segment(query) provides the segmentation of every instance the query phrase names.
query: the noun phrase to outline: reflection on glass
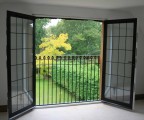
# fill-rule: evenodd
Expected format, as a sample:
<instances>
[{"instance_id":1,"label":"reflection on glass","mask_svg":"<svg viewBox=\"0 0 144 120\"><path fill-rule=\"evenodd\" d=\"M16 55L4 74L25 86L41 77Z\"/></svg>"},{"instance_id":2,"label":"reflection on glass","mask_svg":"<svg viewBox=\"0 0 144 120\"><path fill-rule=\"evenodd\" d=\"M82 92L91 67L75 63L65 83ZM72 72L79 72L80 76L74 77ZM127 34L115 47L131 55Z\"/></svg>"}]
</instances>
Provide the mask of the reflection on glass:
<instances>
[{"instance_id":1,"label":"reflection on glass","mask_svg":"<svg viewBox=\"0 0 144 120\"><path fill-rule=\"evenodd\" d=\"M123 50L119 50L119 62L121 63L125 63L125 51Z\"/></svg>"},{"instance_id":2,"label":"reflection on glass","mask_svg":"<svg viewBox=\"0 0 144 120\"><path fill-rule=\"evenodd\" d=\"M123 102L123 96L124 98L123 90L119 89L117 89L117 101Z\"/></svg>"},{"instance_id":3,"label":"reflection on glass","mask_svg":"<svg viewBox=\"0 0 144 120\"><path fill-rule=\"evenodd\" d=\"M22 64L23 61L22 60L23 57L22 54L23 56L22 49L19 50L17 50L17 64Z\"/></svg>"},{"instance_id":4,"label":"reflection on glass","mask_svg":"<svg viewBox=\"0 0 144 120\"><path fill-rule=\"evenodd\" d=\"M127 23L127 36L133 36L133 32L134 24L132 23Z\"/></svg>"},{"instance_id":5,"label":"reflection on glass","mask_svg":"<svg viewBox=\"0 0 144 120\"><path fill-rule=\"evenodd\" d=\"M21 95L18 95L18 110L22 109L24 106L23 107L24 98L23 94L19 94Z\"/></svg>"},{"instance_id":6,"label":"reflection on glass","mask_svg":"<svg viewBox=\"0 0 144 120\"><path fill-rule=\"evenodd\" d=\"M125 79L125 77L118 76L118 84L117 88L120 89L124 89Z\"/></svg>"},{"instance_id":7,"label":"reflection on glass","mask_svg":"<svg viewBox=\"0 0 144 120\"><path fill-rule=\"evenodd\" d=\"M16 49L16 34L11 34L11 49Z\"/></svg>"},{"instance_id":8,"label":"reflection on glass","mask_svg":"<svg viewBox=\"0 0 144 120\"><path fill-rule=\"evenodd\" d=\"M119 40L120 38L119 43L119 49L124 50L125 50L126 43L125 45L126 41L126 37L120 37Z\"/></svg>"},{"instance_id":9,"label":"reflection on glass","mask_svg":"<svg viewBox=\"0 0 144 120\"><path fill-rule=\"evenodd\" d=\"M119 29L119 24L113 24L113 29L112 27L113 31L112 35L115 36L119 36L119 32L120 28Z\"/></svg>"},{"instance_id":10,"label":"reflection on glass","mask_svg":"<svg viewBox=\"0 0 144 120\"><path fill-rule=\"evenodd\" d=\"M15 82L12 82L11 91L11 97L15 97L17 94L17 89L18 85L16 84L18 84L16 80Z\"/></svg>"},{"instance_id":11,"label":"reflection on glass","mask_svg":"<svg viewBox=\"0 0 144 120\"><path fill-rule=\"evenodd\" d=\"M121 23L120 26L120 36L126 36L126 23Z\"/></svg>"},{"instance_id":12,"label":"reflection on glass","mask_svg":"<svg viewBox=\"0 0 144 120\"><path fill-rule=\"evenodd\" d=\"M17 73L16 66L11 66L11 81L17 80Z\"/></svg>"},{"instance_id":13,"label":"reflection on glass","mask_svg":"<svg viewBox=\"0 0 144 120\"><path fill-rule=\"evenodd\" d=\"M112 50L112 62L118 62L118 56L119 58L118 54L119 56L118 51L118 50Z\"/></svg>"},{"instance_id":14,"label":"reflection on glass","mask_svg":"<svg viewBox=\"0 0 144 120\"><path fill-rule=\"evenodd\" d=\"M124 74L125 68L123 63L119 63L118 66L119 64L118 69L118 75L120 76L124 76Z\"/></svg>"},{"instance_id":15,"label":"reflection on glass","mask_svg":"<svg viewBox=\"0 0 144 120\"><path fill-rule=\"evenodd\" d=\"M22 27L23 29L22 22L22 18L17 18L17 25L16 23L17 29L17 33L22 33L22 29L23 31Z\"/></svg>"},{"instance_id":16,"label":"reflection on glass","mask_svg":"<svg viewBox=\"0 0 144 120\"><path fill-rule=\"evenodd\" d=\"M12 33L16 33L16 18L15 17L11 17L11 31Z\"/></svg>"},{"instance_id":17,"label":"reflection on glass","mask_svg":"<svg viewBox=\"0 0 144 120\"><path fill-rule=\"evenodd\" d=\"M118 66L118 65L119 64L115 63L110 64L112 65L112 70L111 70L113 75L117 75L118 70L117 72Z\"/></svg>"},{"instance_id":18,"label":"reflection on glass","mask_svg":"<svg viewBox=\"0 0 144 120\"><path fill-rule=\"evenodd\" d=\"M19 80L23 78L23 70L22 65L17 65L17 76L18 78L17 79Z\"/></svg>"},{"instance_id":19,"label":"reflection on glass","mask_svg":"<svg viewBox=\"0 0 144 120\"><path fill-rule=\"evenodd\" d=\"M112 37L112 49L119 49L119 37Z\"/></svg>"},{"instance_id":20,"label":"reflection on glass","mask_svg":"<svg viewBox=\"0 0 144 120\"><path fill-rule=\"evenodd\" d=\"M17 97L18 96L12 98L12 113L13 113L17 111L17 104L18 100L17 102Z\"/></svg>"},{"instance_id":21,"label":"reflection on glass","mask_svg":"<svg viewBox=\"0 0 144 120\"><path fill-rule=\"evenodd\" d=\"M127 37L126 40L126 50L131 50L131 52L133 48L133 44L132 40L133 42L133 37Z\"/></svg>"},{"instance_id":22,"label":"reflection on glass","mask_svg":"<svg viewBox=\"0 0 144 120\"><path fill-rule=\"evenodd\" d=\"M22 47L23 43L23 39L22 34L17 34L17 49L22 49L23 45Z\"/></svg>"},{"instance_id":23,"label":"reflection on glass","mask_svg":"<svg viewBox=\"0 0 144 120\"><path fill-rule=\"evenodd\" d=\"M11 65L16 65L16 50L11 50Z\"/></svg>"}]
</instances>

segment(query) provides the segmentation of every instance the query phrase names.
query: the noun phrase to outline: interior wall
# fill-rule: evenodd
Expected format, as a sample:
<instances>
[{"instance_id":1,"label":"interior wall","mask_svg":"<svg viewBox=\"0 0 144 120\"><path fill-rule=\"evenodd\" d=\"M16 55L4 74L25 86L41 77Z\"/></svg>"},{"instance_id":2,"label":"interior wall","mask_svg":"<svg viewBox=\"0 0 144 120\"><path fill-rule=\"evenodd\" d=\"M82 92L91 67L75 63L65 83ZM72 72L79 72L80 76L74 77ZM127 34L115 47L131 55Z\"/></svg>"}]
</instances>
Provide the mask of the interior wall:
<instances>
[{"instance_id":1,"label":"interior wall","mask_svg":"<svg viewBox=\"0 0 144 120\"><path fill-rule=\"evenodd\" d=\"M144 16L143 12L144 10L144 6L142 7L137 7L129 8L125 9L125 11L132 13L133 16L137 18L138 22L137 20L137 57L136 62L137 60L137 64L136 69L137 67L136 74L136 93L140 94L144 94L144 69L143 71L144 65Z\"/></svg>"},{"instance_id":2,"label":"interior wall","mask_svg":"<svg viewBox=\"0 0 144 120\"><path fill-rule=\"evenodd\" d=\"M14 3L16 4L0 4L0 52L1 50L0 57L0 105L6 105L7 103L7 72L6 59L7 61L6 52L7 39L6 34L6 22L7 10L21 13L30 14L28 15L37 14L37 15L42 14L43 16L58 17L80 18L87 19L104 19L102 20L109 19L116 19L129 18L133 17L132 15L127 12L112 10L95 9L91 8L70 7L62 6L44 5L40 5L22 4L18 4Z\"/></svg>"}]
</instances>

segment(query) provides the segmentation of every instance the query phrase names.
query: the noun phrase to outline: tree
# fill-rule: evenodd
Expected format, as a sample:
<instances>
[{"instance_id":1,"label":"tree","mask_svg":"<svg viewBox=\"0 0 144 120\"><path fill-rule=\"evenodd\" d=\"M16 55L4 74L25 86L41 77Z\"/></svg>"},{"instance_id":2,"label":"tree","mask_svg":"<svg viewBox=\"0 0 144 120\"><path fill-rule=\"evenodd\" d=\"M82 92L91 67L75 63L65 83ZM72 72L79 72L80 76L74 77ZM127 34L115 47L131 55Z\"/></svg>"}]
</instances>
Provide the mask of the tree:
<instances>
[{"instance_id":1,"label":"tree","mask_svg":"<svg viewBox=\"0 0 144 120\"><path fill-rule=\"evenodd\" d=\"M54 57L63 55L65 54L64 51L66 51L71 50L71 46L68 42L67 44L68 34L61 34L57 37L54 35L49 36L51 37L46 38L42 38L42 42L39 46L39 47L41 50L41 52L35 56L37 56L36 64L37 70L38 72L39 70L40 74L43 74L45 71L45 75L50 76L52 76L48 73L51 73L51 67L48 65L52 64L52 56ZM49 55L50 59L48 60L45 60ZM40 56L44 60L40 60L39 61ZM49 68L49 72L47 71ZM54 63L54 58L53 61ZM44 56L45 58L45 59L44 59Z\"/></svg>"},{"instance_id":2,"label":"tree","mask_svg":"<svg viewBox=\"0 0 144 120\"><path fill-rule=\"evenodd\" d=\"M44 37L46 37L46 29L43 27L46 26L50 21L50 19L45 18L43 19L36 19L36 32L35 30L36 34L36 37L35 35L36 41L35 46L36 44L36 50L35 48L37 54L38 53L40 52L39 45L43 42L40 40Z\"/></svg>"},{"instance_id":3,"label":"tree","mask_svg":"<svg viewBox=\"0 0 144 120\"><path fill-rule=\"evenodd\" d=\"M66 51L71 50L71 45L68 43L66 43L68 38L68 34L60 34L57 38L55 35L51 35L51 37L47 38L42 38L42 42L39 46L39 47L41 50L42 51L38 54L36 55L39 56L58 56L56 55L60 56L66 53L63 52Z\"/></svg>"},{"instance_id":4,"label":"tree","mask_svg":"<svg viewBox=\"0 0 144 120\"><path fill-rule=\"evenodd\" d=\"M100 22L98 22L90 20L61 20L57 25L50 28L51 29L51 33L56 35L57 36L61 33L67 33L69 34L68 43L70 43L72 47L72 50L70 51L66 51L66 54L87 55L99 55L100 53L100 49L101 33L101 29L102 27Z\"/></svg>"}]
</instances>

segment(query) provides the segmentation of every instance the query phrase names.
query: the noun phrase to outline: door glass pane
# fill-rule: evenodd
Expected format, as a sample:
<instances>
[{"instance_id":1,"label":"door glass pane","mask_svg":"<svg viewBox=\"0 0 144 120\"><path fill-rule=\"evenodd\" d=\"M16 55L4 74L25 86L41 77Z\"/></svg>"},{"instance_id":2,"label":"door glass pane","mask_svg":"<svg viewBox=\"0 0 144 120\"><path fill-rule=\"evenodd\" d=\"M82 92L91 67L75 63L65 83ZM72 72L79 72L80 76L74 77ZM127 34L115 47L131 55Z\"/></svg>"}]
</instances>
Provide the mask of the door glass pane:
<instances>
[{"instance_id":1,"label":"door glass pane","mask_svg":"<svg viewBox=\"0 0 144 120\"><path fill-rule=\"evenodd\" d=\"M126 44L125 46L126 43L126 37L119 37L120 41L119 39L119 44L118 48L122 50L126 50L125 49Z\"/></svg>"},{"instance_id":2,"label":"door glass pane","mask_svg":"<svg viewBox=\"0 0 144 120\"><path fill-rule=\"evenodd\" d=\"M111 58L112 54L112 50L107 50L107 54L106 61L109 62L107 61L112 61L112 56Z\"/></svg>"},{"instance_id":3,"label":"door glass pane","mask_svg":"<svg viewBox=\"0 0 144 120\"><path fill-rule=\"evenodd\" d=\"M16 49L16 34L11 34L11 49Z\"/></svg>"},{"instance_id":4,"label":"door glass pane","mask_svg":"<svg viewBox=\"0 0 144 120\"><path fill-rule=\"evenodd\" d=\"M118 71L118 63L112 63L111 65L111 69L112 73L110 74L114 75L117 75Z\"/></svg>"},{"instance_id":5,"label":"door glass pane","mask_svg":"<svg viewBox=\"0 0 144 120\"><path fill-rule=\"evenodd\" d=\"M126 64L125 67L125 76L127 77L131 77L131 73L132 65L130 64Z\"/></svg>"},{"instance_id":6,"label":"door glass pane","mask_svg":"<svg viewBox=\"0 0 144 120\"><path fill-rule=\"evenodd\" d=\"M112 49L112 45L110 44L112 39L112 37L107 37L107 49Z\"/></svg>"},{"instance_id":7,"label":"door glass pane","mask_svg":"<svg viewBox=\"0 0 144 120\"><path fill-rule=\"evenodd\" d=\"M18 93L20 96L23 92L23 80L18 80Z\"/></svg>"},{"instance_id":8,"label":"door glass pane","mask_svg":"<svg viewBox=\"0 0 144 120\"><path fill-rule=\"evenodd\" d=\"M15 81L17 78L17 70L16 66L11 66L11 81Z\"/></svg>"},{"instance_id":9,"label":"door glass pane","mask_svg":"<svg viewBox=\"0 0 144 120\"><path fill-rule=\"evenodd\" d=\"M126 23L121 23L120 26L120 36L126 36L127 33L126 32L127 28L126 30Z\"/></svg>"},{"instance_id":10,"label":"door glass pane","mask_svg":"<svg viewBox=\"0 0 144 120\"><path fill-rule=\"evenodd\" d=\"M23 62L22 57L23 59L23 54L22 49L20 49L15 52L17 52L16 56L17 54L17 62L16 60L17 64L22 64Z\"/></svg>"},{"instance_id":11,"label":"door glass pane","mask_svg":"<svg viewBox=\"0 0 144 120\"><path fill-rule=\"evenodd\" d=\"M110 87L105 87L105 97L110 99Z\"/></svg>"},{"instance_id":12,"label":"door glass pane","mask_svg":"<svg viewBox=\"0 0 144 120\"><path fill-rule=\"evenodd\" d=\"M105 74L105 84L104 89L105 87L105 92L104 97L108 99L122 103L130 104L130 96L131 96L130 92L132 88L131 87L132 81L131 83L132 77L131 79L132 67L132 58L133 50L132 52L133 46L133 35L134 23L129 23L129 22L127 23L112 23L107 24L107 36L104 38L107 38L106 53L106 70L104 74Z\"/></svg>"},{"instance_id":13,"label":"door glass pane","mask_svg":"<svg viewBox=\"0 0 144 120\"><path fill-rule=\"evenodd\" d=\"M112 36L119 36L120 29L119 26L120 28L119 24L113 24L112 30L113 28L112 32L113 30Z\"/></svg>"},{"instance_id":14,"label":"door glass pane","mask_svg":"<svg viewBox=\"0 0 144 120\"><path fill-rule=\"evenodd\" d=\"M125 50L119 50L119 61L120 63L124 63L125 61Z\"/></svg>"},{"instance_id":15,"label":"door glass pane","mask_svg":"<svg viewBox=\"0 0 144 120\"><path fill-rule=\"evenodd\" d=\"M27 41L28 45L28 48L31 48L32 50L33 46L33 37L34 36L30 35L28 37L28 43Z\"/></svg>"},{"instance_id":16,"label":"door glass pane","mask_svg":"<svg viewBox=\"0 0 144 120\"><path fill-rule=\"evenodd\" d=\"M18 99L17 101L17 96L15 97L10 98L12 99L12 113L16 112L18 110L17 107L17 103Z\"/></svg>"},{"instance_id":17,"label":"door glass pane","mask_svg":"<svg viewBox=\"0 0 144 120\"><path fill-rule=\"evenodd\" d=\"M32 34L33 34L33 22L34 21L30 20L28 22L28 30L29 32L27 33Z\"/></svg>"},{"instance_id":18,"label":"door glass pane","mask_svg":"<svg viewBox=\"0 0 144 120\"><path fill-rule=\"evenodd\" d=\"M112 37L112 42L111 40L112 48L113 49L118 49L119 41L119 37Z\"/></svg>"},{"instance_id":19,"label":"door glass pane","mask_svg":"<svg viewBox=\"0 0 144 120\"><path fill-rule=\"evenodd\" d=\"M131 52L133 48L133 44L132 40L133 42L133 37L127 37L126 40L126 48L127 50L131 50Z\"/></svg>"},{"instance_id":20,"label":"door glass pane","mask_svg":"<svg viewBox=\"0 0 144 120\"><path fill-rule=\"evenodd\" d=\"M27 19L23 19L23 33L28 33L28 20Z\"/></svg>"},{"instance_id":21,"label":"door glass pane","mask_svg":"<svg viewBox=\"0 0 144 120\"><path fill-rule=\"evenodd\" d=\"M22 44L23 40L23 36L22 38L23 35L21 34L17 34L17 41L16 39L17 43L17 49L22 49L23 45L23 42Z\"/></svg>"},{"instance_id":22,"label":"door glass pane","mask_svg":"<svg viewBox=\"0 0 144 120\"><path fill-rule=\"evenodd\" d=\"M132 23L127 23L127 36L128 36L132 37L133 36L133 32L134 24Z\"/></svg>"},{"instance_id":23,"label":"door glass pane","mask_svg":"<svg viewBox=\"0 0 144 120\"><path fill-rule=\"evenodd\" d=\"M24 66L20 65L17 65L17 76L18 80L22 79L23 75L22 77L23 72L23 68L22 67Z\"/></svg>"},{"instance_id":24,"label":"door glass pane","mask_svg":"<svg viewBox=\"0 0 144 120\"><path fill-rule=\"evenodd\" d=\"M117 62L119 57L118 54L119 51L117 50L112 50L112 62Z\"/></svg>"},{"instance_id":25,"label":"door glass pane","mask_svg":"<svg viewBox=\"0 0 144 120\"><path fill-rule=\"evenodd\" d=\"M124 96L124 90L122 89L117 89L116 93L117 91L116 98L117 96L117 101L122 102L124 102L124 98L123 100Z\"/></svg>"},{"instance_id":26,"label":"door glass pane","mask_svg":"<svg viewBox=\"0 0 144 120\"><path fill-rule=\"evenodd\" d=\"M12 55L11 60L11 65L16 65L16 52L18 51L14 50L11 50L11 57Z\"/></svg>"},{"instance_id":27,"label":"door glass pane","mask_svg":"<svg viewBox=\"0 0 144 120\"><path fill-rule=\"evenodd\" d=\"M24 98L23 94L19 94L18 97L18 110L22 109L24 106L23 107Z\"/></svg>"},{"instance_id":28,"label":"door glass pane","mask_svg":"<svg viewBox=\"0 0 144 120\"><path fill-rule=\"evenodd\" d=\"M110 94L110 99L112 100L116 100L117 95L116 97L116 91L117 89L116 88L111 86L110 89L111 87L110 91L111 89Z\"/></svg>"},{"instance_id":29,"label":"door glass pane","mask_svg":"<svg viewBox=\"0 0 144 120\"><path fill-rule=\"evenodd\" d=\"M11 97L15 97L17 94L17 89L18 85L17 81L13 81L12 84L11 88L12 86Z\"/></svg>"},{"instance_id":30,"label":"door glass pane","mask_svg":"<svg viewBox=\"0 0 144 120\"><path fill-rule=\"evenodd\" d=\"M10 51L11 55L11 103L12 113L16 112L20 110L33 104L33 63L33 36L33 21L31 20L20 18L15 17L11 17L10 21L11 25L10 35L11 45Z\"/></svg>"},{"instance_id":31,"label":"door glass pane","mask_svg":"<svg viewBox=\"0 0 144 120\"><path fill-rule=\"evenodd\" d=\"M118 66L118 74L116 75L120 76L124 76L125 66L123 63L119 63Z\"/></svg>"},{"instance_id":32,"label":"door glass pane","mask_svg":"<svg viewBox=\"0 0 144 120\"><path fill-rule=\"evenodd\" d=\"M131 64L132 62L132 51L126 51L126 61L124 62Z\"/></svg>"},{"instance_id":33,"label":"door glass pane","mask_svg":"<svg viewBox=\"0 0 144 120\"><path fill-rule=\"evenodd\" d=\"M130 91L130 86L129 86L131 83L131 79L127 77L125 77L124 85L124 89Z\"/></svg>"},{"instance_id":34,"label":"door glass pane","mask_svg":"<svg viewBox=\"0 0 144 120\"><path fill-rule=\"evenodd\" d=\"M111 64L113 63L109 62L106 62L106 72L107 74L111 74L111 67L112 65Z\"/></svg>"},{"instance_id":35,"label":"door glass pane","mask_svg":"<svg viewBox=\"0 0 144 120\"><path fill-rule=\"evenodd\" d=\"M11 17L11 22L10 20L11 28L11 33L16 33L16 18L15 17Z\"/></svg>"},{"instance_id":36,"label":"door glass pane","mask_svg":"<svg viewBox=\"0 0 144 120\"><path fill-rule=\"evenodd\" d=\"M22 29L23 31L22 27L23 29L22 18L17 18L17 24L16 25L17 29L17 33L22 33Z\"/></svg>"},{"instance_id":37,"label":"door glass pane","mask_svg":"<svg viewBox=\"0 0 144 120\"><path fill-rule=\"evenodd\" d=\"M108 25L107 29L108 27L107 32L107 36L112 36L112 32L113 28L112 30L112 24L108 24L107 27Z\"/></svg>"},{"instance_id":38,"label":"door glass pane","mask_svg":"<svg viewBox=\"0 0 144 120\"><path fill-rule=\"evenodd\" d=\"M117 88L119 89L123 89L123 88L125 81L125 77L118 76L118 82L117 80L118 86Z\"/></svg>"}]
</instances>

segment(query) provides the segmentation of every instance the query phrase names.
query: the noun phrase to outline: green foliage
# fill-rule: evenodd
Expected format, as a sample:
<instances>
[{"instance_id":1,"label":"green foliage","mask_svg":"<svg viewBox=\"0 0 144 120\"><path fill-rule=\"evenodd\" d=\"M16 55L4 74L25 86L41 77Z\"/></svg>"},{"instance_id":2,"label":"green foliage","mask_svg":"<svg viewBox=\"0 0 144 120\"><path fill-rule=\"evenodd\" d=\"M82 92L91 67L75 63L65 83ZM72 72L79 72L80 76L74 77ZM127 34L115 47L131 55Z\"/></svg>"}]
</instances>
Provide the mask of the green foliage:
<instances>
[{"instance_id":1,"label":"green foliage","mask_svg":"<svg viewBox=\"0 0 144 120\"><path fill-rule=\"evenodd\" d=\"M35 35L36 41L35 39L36 43L35 41L36 49L36 53L39 53L40 51L39 45L43 42L40 40L44 37L46 37L46 29L43 27L48 24L50 20L46 18L42 19L36 19L36 32L35 30L36 34L36 37Z\"/></svg>"},{"instance_id":2,"label":"green foliage","mask_svg":"<svg viewBox=\"0 0 144 120\"><path fill-rule=\"evenodd\" d=\"M66 89L73 95L77 97L75 98L78 100L84 100L82 101L88 100L92 100L95 99L96 101L98 97L99 99L99 75L98 71L99 69L97 65L95 64L89 65L91 64L82 63L74 61L72 62L64 61L66 62L57 63L57 65L53 65L51 69L52 73L52 77L53 81L54 81L62 87ZM70 65L67 65L68 64Z\"/></svg>"},{"instance_id":3,"label":"green foliage","mask_svg":"<svg viewBox=\"0 0 144 120\"><path fill-rule=\"evenodd\" d=\"M69 37L68 41L71 45L72 46L72 50L71 51L67 51L66 54L81 55L98 55L100 54L100 50L101 32L102 26L100 22L98 22L90 20L66 20L62 19L57 25L50 28L51 30L51 34L54 34L58 36L61 33L68 33Z\"/></svg>"}]
</instances>

